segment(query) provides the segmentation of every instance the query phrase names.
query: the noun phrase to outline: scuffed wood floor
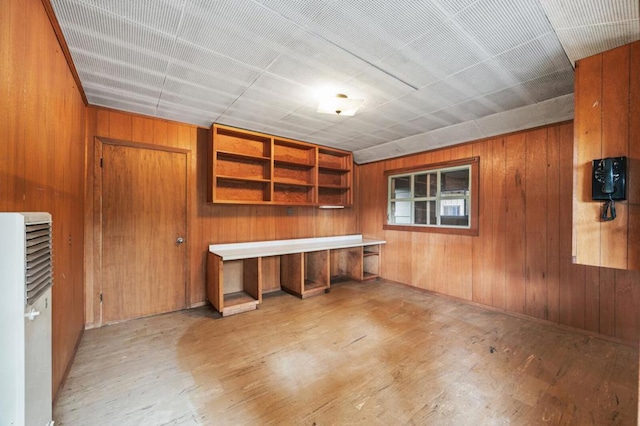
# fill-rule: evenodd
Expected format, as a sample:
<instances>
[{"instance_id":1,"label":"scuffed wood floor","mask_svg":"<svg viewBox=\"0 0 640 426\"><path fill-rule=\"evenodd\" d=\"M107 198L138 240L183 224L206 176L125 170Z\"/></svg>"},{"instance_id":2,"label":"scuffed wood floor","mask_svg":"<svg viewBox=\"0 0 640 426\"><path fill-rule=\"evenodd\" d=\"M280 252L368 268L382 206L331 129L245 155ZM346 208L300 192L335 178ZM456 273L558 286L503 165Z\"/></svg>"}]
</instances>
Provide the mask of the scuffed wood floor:
<instances>
[{"instance_id":1,"label":"scuffed wood floor","mask_svg":"<svg viewBox=\"0 0 640 426\"><path fill-rule=\"evenodd\" d=\"M54 409L55 425L152 425L291 424L312 425L353 424L483 425L488 424L619 425L636 424L638 363L637 349L486 310L394 284L379 282L361 283L347 282L332 287L332 293L304 300L280 292L267 296L258 310L222 319L207 307L136 320L86 332L65 385Z\"/></svg>"}]
</instances>

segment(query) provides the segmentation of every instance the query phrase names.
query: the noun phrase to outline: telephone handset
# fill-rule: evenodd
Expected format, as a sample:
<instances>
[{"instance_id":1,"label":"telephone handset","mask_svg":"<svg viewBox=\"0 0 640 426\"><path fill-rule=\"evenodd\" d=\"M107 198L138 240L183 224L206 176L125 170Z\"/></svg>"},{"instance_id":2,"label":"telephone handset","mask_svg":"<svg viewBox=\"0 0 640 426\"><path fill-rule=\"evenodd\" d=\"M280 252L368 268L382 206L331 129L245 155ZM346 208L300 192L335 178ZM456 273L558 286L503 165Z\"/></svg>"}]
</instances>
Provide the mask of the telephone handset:
<instances>
[{"instance_id":1,"label":"telephone handset","mask_svg":"<svg viewBox=\"0 0 640 426\"><path fill-rule=\"evenodd\" d=\"M601 217L602 221L610 221L616 218L615 200L626 200L626 157L613 157L593 160L592 197L595 200L604 200L603 209Z\"/></svg>"}]
</instances>

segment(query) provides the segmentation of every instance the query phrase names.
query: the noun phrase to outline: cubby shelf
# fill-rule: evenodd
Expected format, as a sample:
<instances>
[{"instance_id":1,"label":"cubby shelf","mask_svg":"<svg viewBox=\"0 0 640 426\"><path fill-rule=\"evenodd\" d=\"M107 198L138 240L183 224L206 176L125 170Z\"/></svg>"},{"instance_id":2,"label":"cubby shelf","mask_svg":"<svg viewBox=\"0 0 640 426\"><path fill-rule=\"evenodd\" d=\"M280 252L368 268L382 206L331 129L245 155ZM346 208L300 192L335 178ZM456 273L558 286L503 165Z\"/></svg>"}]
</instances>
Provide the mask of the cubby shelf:
<instances>
[{"instance_id":1,"label":"cubby shelf","mask_svg":"<svg viewBox=\"0 0 640 426\"><path fill-rule=\"evenodd\" d=\"M211 131L212 139L210 146L207 196L209 202L217 203L291 205L327 205L348 206L352 205L352 174L353 160L350 152L240 129L214 124Z\"/></svg>"}]
</instances>

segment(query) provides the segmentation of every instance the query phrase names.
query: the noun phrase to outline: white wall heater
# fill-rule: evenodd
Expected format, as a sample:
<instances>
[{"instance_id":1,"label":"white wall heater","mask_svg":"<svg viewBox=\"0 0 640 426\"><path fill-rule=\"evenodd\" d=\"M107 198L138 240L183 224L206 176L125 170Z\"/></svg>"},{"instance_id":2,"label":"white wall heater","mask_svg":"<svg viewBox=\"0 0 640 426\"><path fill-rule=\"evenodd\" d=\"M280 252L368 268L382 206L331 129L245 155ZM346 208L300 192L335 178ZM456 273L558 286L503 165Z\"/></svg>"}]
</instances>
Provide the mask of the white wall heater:
<instances>
[{"instance_id":1,"label":"white wall heater","mask_svg":"<svg viewBox=\"0 0 640 426\"><path fill-rule=\"evenodd\" d=\"M47 213L0 213L0 425L41 426L53 425L52 416L51 307L52 265L52 242L51 215Z\"/></svg>"}]
</instances>

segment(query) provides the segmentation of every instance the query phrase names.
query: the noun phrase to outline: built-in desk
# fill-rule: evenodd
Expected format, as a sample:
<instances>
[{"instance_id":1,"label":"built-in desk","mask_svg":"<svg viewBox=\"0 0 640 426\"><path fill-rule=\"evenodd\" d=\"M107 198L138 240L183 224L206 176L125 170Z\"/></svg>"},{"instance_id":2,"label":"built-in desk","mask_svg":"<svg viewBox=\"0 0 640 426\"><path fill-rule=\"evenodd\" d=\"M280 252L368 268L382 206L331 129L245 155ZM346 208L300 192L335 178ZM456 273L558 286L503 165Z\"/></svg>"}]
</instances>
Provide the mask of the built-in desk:
<instances>
[{"instance_id":1,"label":"built-in desk","mask_svg":"<svg viewBox=\"0 0 640 426\"><path fill-rule=\"evenodd\" d=\"M280 261L280 289L303 298L323 293L329 289L332 278L345 277L359 281L376 278L380 273L380 246L387 242L383 240L365 239L360 235L281 240L226 244L210 245L207 260L207 298L224 317L230 315L254 309L262 301L263 259L278 256Z\"/></svg>"}]
</instances>

